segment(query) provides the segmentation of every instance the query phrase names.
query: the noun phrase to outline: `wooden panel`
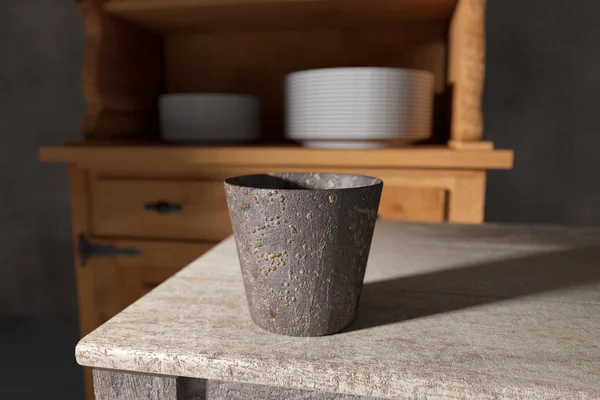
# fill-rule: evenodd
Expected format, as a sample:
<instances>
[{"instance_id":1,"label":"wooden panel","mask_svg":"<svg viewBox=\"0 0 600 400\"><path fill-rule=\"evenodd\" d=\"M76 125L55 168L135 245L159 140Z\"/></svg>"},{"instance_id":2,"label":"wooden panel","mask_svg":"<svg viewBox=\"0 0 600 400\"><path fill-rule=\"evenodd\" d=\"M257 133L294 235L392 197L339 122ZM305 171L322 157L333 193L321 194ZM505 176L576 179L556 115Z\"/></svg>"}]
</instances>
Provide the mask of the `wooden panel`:
<instances>
[{"instance_id":1,"label":"wooden panel","mask_svg":"<svg viewBox=\"0 0 600 400\"><path fill-rule=\"evenodd\" d=\"M81 265L77 245L75 245L74 259L78 299L80 328L81 336L86 335L154 287L210 249L214 244L208 243L145 242L141 241L115 241L92 239L93 244L137 249L141 251L141 255L134 257L91 258L85 266ZM78 243L79 235L88 233L91 229L88 206L92 198L90 183L90 174L71 165L69 169L71 194L73 235L74 243ZM86 368L84 372L86 400L94 400L91 368Z\"/></svg>"},{"instance_id":2,"label":"wooden panel","mask_svg":"<svg viewBox=\"0 0 600 400\"><path fill-rule=\"evenodd\" d=\"M222 166L227 167L237 166L258 167L266 169L288 167L302 167L403 168L504 169L510 169L513 165L513 150L472 150L466 151L454 150L442 147L425 147L369 150L331 150L294 147L193 147L87 146L66 146L64 147L44 147L40 149L40 157L41 161L60 162L74 162L78 164L96 168L143 168L152 169L174 167Z\"/></svg>"},{"instance_id":3,"label":"wooden panel","mask_svg":"<svg viewBox=\"0 0 600 400\"><path fill-rule=\"evenodd\" d=\"M262 116L264 137L269 139L282 138L284 130L284 87L286 74L296 71L317 68L365 66L380 66L422 69L434 73L437 94L445 89L447 22L434 21L393 25L371 26L364 28L323 29L265 32L260 31L215 33L211 34L180 33L165 35L166 92L210 92L245 93L258 96L262 102Z\"/></svg>"},{"instance_id":4,"label":"wooden panel","mask_svg":"<svg viewBox=\"0 0 600 400\"><path fill-rule=\"evenodd\" d=\"M82 68L82 88L86 104L86 111L83 122L83 130L85 137L90 139L112 137L146 136L157 132L157 118L156 99L162 88L162 45L161 38L127 23L104 12L102 8L103 0L79 0L79 5L85 24L86 37Z\"/></svg>"},{"instance_id":5,"label":"wooden panel","mask_svg":"<svg viewBox=\"0 0 600 400\"><path fill-rule=\"evenodd\" d=\"M302 0L113 0L106 3L106 10L128 20L152 29L164 31L177 30L233 30L306 28L312 26L332 26L365 24L379 22L438 19L449 19L457 0L330 0L326 1Z\"/></svg>"},{"instance_id":6,"label":"wooden panel","mask_svg":"<svg viewBox=\"0 0 600 400\"><path fill-rule=\"evenodd\" d=\"M89 229L88 206L90 198L89 177L89 173L76 167L74 164L69 164L69 175L72 225L73 237L74 243L77 243L78 237ZM84 269L80 263L76 247L74 245L74 262L77 291L80 333L82 337L90 333L97 327L94 316L95 315L94 292L93 286L94 282L93 272L89 269ZM94 400L92 372L91 368L84 368L84 378L85 394L86 400Z\"/></svg>"},{"instance_id":7,"label":"wooden panel","mask_svg":"<svg viewBox=\"0 0 600 400\"><path fill-rule=\"evenodd\" d=\"M105 179L173 179L202 180L224 180L230 177L249 174L257 174L275 171L300 172L306 172L306 167L276 166L272 167L246 167L242 166L220 167L206 166L202 168L190 167L157 167L150 169L141 169L134 166L130 169L104 167L101 172L97 172L99 177ZM470 177L480 171L466 170L440 169L396 169L374 168L331 167L313 166L310 171L325 173L334 173L357 174L377 177L383 180L386 184L398 186L443 188L448 189L452 188L458 177Z\"/></svg>"},{"instance_id":8,"label":"wooden panel","mask_svg":"<svg viewBox=\"0 0 600 400\"><path fill-rule=\"evenodd\" d=\"M73 239L74 243L78 242L79 235L89 231L88 205L91 198L89 183L89 173L70 164L69 169L70 192ZM86 335L95 328L94 323L89 318L93 313L93 300L88 296L91 292L93 278L90 274L89 270L82 268L76 248L74 258L78 296L80 331L82 336Z\"/></svg>"},{"instance_id":9,"label":"wooden panel","mask_svg":"<svg viewBox=\"0 0 600 400\"><path fill-rule=\"evenodd\" d=\"M94 276L90 292L93 296L94 306L93 314L85 316L93 319L94 328L102 324L166 279L193 261L215 245L211 243L188 243L117 240L102 240L94 238L88 240L95 245L109 246L124 249L137 249L141 254L133 256L91 257L85 269Z\"/></svg>"},{"instance_id":10,"label":"wooden panel","mask_svg":"<svg viewBox=\"0 0 600 400\"><path fill-rule=\"evenodd\" d=\"M195 181L137 180L121 180L99 179L93 183L92 219L93 223L92 230L96 235L147 238L195 239L219 241L231 234L231 229L222 181ZM159 202L166 202L182 206L180 211L163 214L147 210L145 205Z\"/></svg>"},{"instance_id":11,"label":"wooden panel","mask_svg":"<svg viewBox=\"0 0 600 400\"><path fill-rule=\"evenodd\" d=\"M479 223L483 222L483 214L485 202L485 172L480 170L422 169L401 169L317 167L312 165L311 171L322 172L359 174L378 177L384 181L384 191L381 209L401 207L404 212L402 220L437 221L446 220L450 222ZM181 179L197 180L202 179L222 180L233 176L262 173L272 171L305 172L306 167L292 167L276 166L272 168L258 167L219 167L207 166L200 169L191 167L158 168L142 170L138 168L127 170L114 168L110 169L105 167L100 174L104 179L140 179L144 178ZM396 200L388 202L386 193L390 193L390 198ZM386 210L386 216L392 213ZM402 204L403 200L409 204ZM394 205L394 201L401 204Z\"/></svg>"},{"instance_id":12,"label":"wooden panel","mask_svg":"<svg viewBox=\"0 0 600 400\"><path fill-rule=\"evenodd\" d=\"M476 141L481 138L483 131L482 96L484 85L485 63L485 0L460 0L458 4L450 26L449 43L449 55L448 78L449 84L452 88L452 99L451 138L457 141Z\"/></svg>"},{"instance_id":13,"label":"wooden panel","mask_svg":"<svg viewBox=\"0 0 600 400\"><path fill-rule=\"evenodd\" d=\"M478 224L484 222L485 203L486 171L477 171L471 176L465 176L457 178L450 201L448 213L448 218L450 222L463 223L473 223Z\"/></svg>"},{"instance_id":14,"label":"wooden panel","mask_svg":"<svg viewBox=\"0 0 600 400\"><path fill-rule=\"evenodd\" d=\"M428 188L408 187L388 185L384 183L384 187L378 213L379 217L384 220L441 222L445 220L446 191L442 188Z\"/></svg>"},{"instance_id":15,"label":"wooden panel","mask_svg":"<svg viewBox=\"0 0 600 400\"><path fill-rule=\"evenodd\" d=\"M449 140L447 144L449 148L457 150L493 150L494 146L493 142L487 141L469 141L467 142L459 140Z\"/></svg>"}]
</instances>

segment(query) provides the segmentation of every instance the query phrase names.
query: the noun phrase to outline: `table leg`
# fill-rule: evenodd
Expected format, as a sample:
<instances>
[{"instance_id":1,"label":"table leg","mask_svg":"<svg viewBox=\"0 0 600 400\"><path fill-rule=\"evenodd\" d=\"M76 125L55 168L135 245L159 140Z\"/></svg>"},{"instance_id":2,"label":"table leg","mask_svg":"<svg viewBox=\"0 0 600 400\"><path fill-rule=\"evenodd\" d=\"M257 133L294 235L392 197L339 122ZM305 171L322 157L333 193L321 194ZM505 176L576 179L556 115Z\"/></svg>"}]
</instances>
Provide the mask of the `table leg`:
<instances>
[{"instance_id":1,"label":"table leg","mask_svg":"<svg viewBox=\"0 0 600 400\"><path fill-rule=\"evenodd\" d=\"M349 395L309 390L243 383L197 379L135 373L112 370L93 369L95 400L253 400L257 399L266 400L383 400L379 398Z\"/></svg>"},{"instance_id":2,"label":"table leg","mask_svg":"<svg viewBox=\"0 0 600 400\"><path fill-rule=\"evenodd\" d=\"M94 369L93 373L94 381L94 392L96 400L205 400L206 396L206 381L201 379L191 379L169 376L132 373L114 370Z\"/></svg>"}]
</instances>

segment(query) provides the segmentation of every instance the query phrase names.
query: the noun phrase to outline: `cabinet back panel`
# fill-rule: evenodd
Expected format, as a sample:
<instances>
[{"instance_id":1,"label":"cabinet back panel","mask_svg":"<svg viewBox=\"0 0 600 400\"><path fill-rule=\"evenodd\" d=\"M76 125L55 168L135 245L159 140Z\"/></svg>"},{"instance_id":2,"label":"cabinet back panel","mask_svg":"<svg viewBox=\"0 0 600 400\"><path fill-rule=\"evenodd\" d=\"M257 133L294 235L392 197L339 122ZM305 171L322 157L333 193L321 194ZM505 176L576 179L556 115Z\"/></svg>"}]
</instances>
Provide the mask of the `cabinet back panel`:
<instances>
[{"instance_id":1,"label":"cabinet back panel","mask_svg":"<svg viewBox=\"0 0 600 400\"><path fill-rule=\"evenodd\" d=\"M165 35L166 92L171 93L209 92L242 93L257 95L262 101L262 115L264 138L277 140L284 135L284 89L285 75L294 71L319 68L354 66L382 66L421 69L434 72L436 81L436 94L444 94L446 78L447 42L448 23L444 21L421 22L390 25L344 28L300 30L203 33L172 33ZM443 118L440 114L435 119Z\"/></svg>"}]
</instances>

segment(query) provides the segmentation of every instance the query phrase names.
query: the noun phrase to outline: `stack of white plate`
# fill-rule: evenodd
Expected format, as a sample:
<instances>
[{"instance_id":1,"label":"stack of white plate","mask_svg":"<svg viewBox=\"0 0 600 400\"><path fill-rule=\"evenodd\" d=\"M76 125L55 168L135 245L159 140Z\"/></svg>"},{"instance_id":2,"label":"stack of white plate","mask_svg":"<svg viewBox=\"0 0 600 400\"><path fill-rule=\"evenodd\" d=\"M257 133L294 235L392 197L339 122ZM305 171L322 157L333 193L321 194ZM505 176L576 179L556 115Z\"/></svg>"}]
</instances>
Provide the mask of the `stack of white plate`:
<instances>
[{"instance_id":1,"label":"stack of white plate","mask_svg":"<svg viewBox=\"0 0 600 400\"><path fill-rule=\"evenodd\" d=\"M434 85L434 75L426 71L390 68L368 67L309 70L291 73L286 77L287 137L300 142L307 146L318 147L362 148L387 146L397 141L411 141L429 138L431 134Z\"/></svg>"},{"instance_id":2,"label":"stack of white plate","mask_svg":"<svg viewBox=\"0 0 600 400\"><path fill-rule=\"evenodd\" d=\"M254 141L260 137L260 102L257 97L246 95L211 93L169 94L160 97L159 104L161 135L164 140L176 143L186 144L201 143L242 143Z\"/></svg>"}]
</instances>

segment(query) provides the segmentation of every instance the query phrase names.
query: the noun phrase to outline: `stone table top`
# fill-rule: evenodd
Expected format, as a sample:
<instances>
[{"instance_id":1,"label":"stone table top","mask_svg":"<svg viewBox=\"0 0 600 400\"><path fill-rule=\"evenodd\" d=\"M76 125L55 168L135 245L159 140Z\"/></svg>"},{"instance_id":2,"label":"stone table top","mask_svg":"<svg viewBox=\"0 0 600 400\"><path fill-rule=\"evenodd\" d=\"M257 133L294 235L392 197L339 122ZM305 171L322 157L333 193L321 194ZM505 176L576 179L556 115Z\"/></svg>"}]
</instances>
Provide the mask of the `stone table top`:
<instances>
[{"instance_id":1,"label":"stone table top","mask_svg":"<svg viewBox=\"0 0 600 400\"><path fill-rule=\"evenodd\" d=\"M86 366L177 376L192 377L384 397L415 398L600 398L600 230L516 225L493 225L473 226L379 222L376 228L357 320L348 330L336 335L314 338L284 337L267 332L254 325L249 316L234 241L230 237L80 341L76 349L77 362Z\"/></svg>"}]
</instances>

